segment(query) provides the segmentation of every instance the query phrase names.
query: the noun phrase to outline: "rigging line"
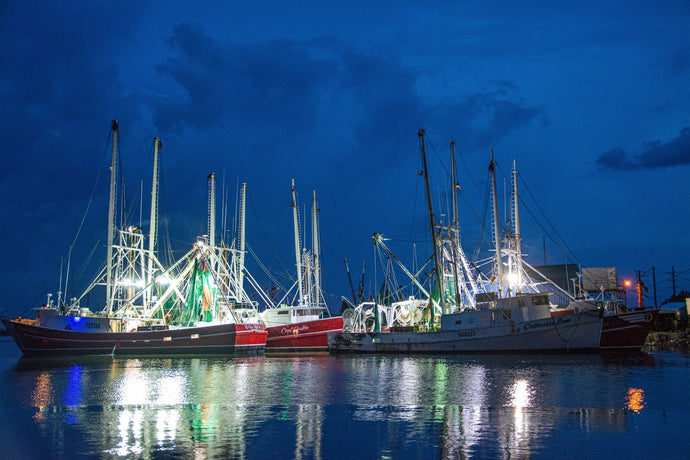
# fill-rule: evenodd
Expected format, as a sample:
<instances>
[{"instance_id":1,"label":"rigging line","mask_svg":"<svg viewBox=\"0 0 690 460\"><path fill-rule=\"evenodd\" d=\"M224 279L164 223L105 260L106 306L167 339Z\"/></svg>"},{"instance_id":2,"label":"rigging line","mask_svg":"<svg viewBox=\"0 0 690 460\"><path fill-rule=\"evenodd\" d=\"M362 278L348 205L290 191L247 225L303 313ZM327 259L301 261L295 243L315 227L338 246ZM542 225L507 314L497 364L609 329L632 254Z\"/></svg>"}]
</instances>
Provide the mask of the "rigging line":
<instances>
[{"instance_id":1,"label":"rigging line","mask_svg":"<svg viewBox=\"0 0 690 460\"><path fill-rule=\"evenodd\" d=\"M165 184L164 155L159 155L159 166L158 171L159 177L158 181L159 185L158 189L159 193L159 199L158 201L159 211L162 209L163 218L158 219L159 224L163 224L164 242L159 233L157 243L159 252L162 250L165 258L166 265L169 266L174 263L174 253L170 236L169 227L169 222L167 218L167 203L165 191Z\"/></svg>"},{"instance_id":2,"label":"rigging line","mask_svg":"<svg viewBox=\"0 0 690 460\"><path fill-rule=\"evenodd\" d=\"M268 244L275 259L278 263L289 279L291 278L290 271L284 266L282 262L278 256L277 252L271 241L268 237L264 226L260 218L251 194L247 193L251 207L259 224L260 229L265 240Z\"/></svg>"},{"instance_id":3,"label":"rigging line","mask_svg":"<svg viewBox=\"0 0 690 460\"><path fill-rule=\"evenodd\" d=\"M98 173L84 214L81 221L74 239L70 247L70 252L73 247L82 229L87 215L94 198L99 181L103 171L99 167L99 171ZM112 131L110 129L109 132L103 154L101 163L106 156L111 136Z\"/></svg>"},{"instance_id":4,"label":"rigging line","mask_svg":"<svg viewBox=\"0 0 690 460\"><path fill-rule=\"evenodd\" d=\"M80 279L84 272L87 266L91 260L95 252L98 248L101 240L99 239L94 246L79 271L76 279Z\"/></svg>"},{"instance_id":5,"label":"rigging line","mask_svg":"<svg viewBox=\"0 0 690 460\"><path fill-rule=\"evenodd\" d=\"M577 264L583 267L582 263L570 248L550 221L527 185L519 170L517 175L520 177L522 185L523 185L539 210L551 229L556 235L560 242L569 253L570 257L574 259ZM559 247L559 243L555 240L548 231L541 223L524 200L520 196L520 203L528 212L533 218L537 224L555 245ZM507 178L497 161L496 166L502 177L507 181ZM569 255L561 251L561 252L565 256Z\"/></svg>"},{"instance_id":6,"label":"rigging line","mask_svg":"<svg viewBox=\"0 0 690 460\"><path fill-rule=\"evenodd\" d=\"M582 262L579 259L570 248L550 221L539 204L529 188L526 183L520 172L518 170L518 176L520 177L522 185L524 186L527 191L537 207L549 225L560 241L570 254L580 266L583 266ZM519 200L525 207L535 220L542 230L546 231L536 218L530 209L522 199ZM554 241L549 234L549 238L556 244L559 244Z\"/></svg>"},{"instance_id":7,"label":"rigging line","mask_svg":"<svg viewBox=\"0 0 690 460\"><path fill-rule=\"evenodd\" d=\"M462 189L461 189L459 194L463 200L470 212L470 213L475 220L477 224L481 224L482 220L480 219L478 214L475 210L468 198Z\"/></svg>"},{"instance_id":8,"label":"rigging line","mask_svg":"<svg viewBox=\"0 0 690 460\"><path fill-rule=\"evenodd\" d=\"M490 177L491 173L489 171L489 175L486 182L486 186L484 194L483 219L481 223L480 233L479 238L477 245L473 254L473 260L477 260L481 251L481 248L485 234L486 233L488 237L487 240L488 241L492 240L489 234L490 230L487 230L486 223L488 213L490 190Z\"/></svg>"},{"instance_id":9,"label":"rigging line","mask_svg":"<svg viewBox=\"0 0 690 460\"><path fill-rule=\"evenodd\" d=\"M559 242L554 239L548 231L537 219L530 209L530 208L525 206L528 212L535 220L537 224L544 232L546 236L548 236L549 240L554 243L559 248ZM556 230L554 229L557 235L560 240L561 244L563 244L569 253L569 254L575 261L579 266L584 266L584 265L562 239ZM568 256L565 252L561 251L561 255Z\"/></svg>"},{"instance_id":10,"label":"rigging line","mask_svg":"<svg viewBox=\"0 0 690 460\"><path fill-rule=\"evenodd\" d=\"M451 176L445 164L441 158L433 145L425 130L424 134L425 140L426 138L427 143L436 156L442 168L445 172L447 178Z\"/></svg>"},{"instance_id":11,"label":"rigging line","mask_svg":"<svg viewBox=\"0 0 690 460\"><path fill-rule=\"evenodd\" d=\"M71 252L80 234L94 198L103 170L98 167L98 173L88 202L75 236L69 247L68 253L65 283L65 294L66 296L71 260ZM100 163L102 164L107 155L109 145L111 140L112 130L108 130L108 133ZM61 301L58 298L58 303Z\"/></svg>"},{"instance_id":12,"label":"rigging line","mask_svg":"<svg viewBox=\"0 0 690 460\"><path fill-rule=\"evenodd\" d=\"M413 203L412 208L412 218L410 222L410 226L409 237L411 240L414 227L414 223L416 219L417 202L417 198L419 193L419 180L415 180L415 190ZM421 167L421 158L417 155L418 165L417 171L419 171Z\"/></svg>"},{"instance_id":13,"label":"rigging line","mask_svg":"<svg viewBox=\"0 0 690 460\"><path fill-rule=\"evenodd\" d=\"M479 187L472 173L464 159L464 156L459 154L460 159L469 177L471 182L474 187L475 192L479 193Z\"/></svg>"}]
</instances>

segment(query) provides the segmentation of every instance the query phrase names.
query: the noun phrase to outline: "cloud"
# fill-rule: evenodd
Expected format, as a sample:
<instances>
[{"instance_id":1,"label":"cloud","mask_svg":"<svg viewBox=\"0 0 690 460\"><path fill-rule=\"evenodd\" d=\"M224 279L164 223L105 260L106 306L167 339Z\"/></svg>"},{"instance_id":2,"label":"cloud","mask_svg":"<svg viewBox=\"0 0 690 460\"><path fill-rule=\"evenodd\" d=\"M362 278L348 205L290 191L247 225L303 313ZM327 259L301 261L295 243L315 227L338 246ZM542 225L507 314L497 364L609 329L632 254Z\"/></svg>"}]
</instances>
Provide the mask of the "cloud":
<instances>
[{"instance_id":1,"label":"cloud","mask_svg":"<svg viewBox=\"0 0 690 460\"><path fill-rule=\"evenodd\" d=\"M450 95L440 102L425 100L419 87L420 79L428 70L407 65L399 56L371 47L364 52L353 45L327 36L303 41L282 39L250 43L223 42L209 36L202 27L185 22L173 27L173 34L167 41L170 55L156 66L159 74L176 84L177 92L166 97L152 97L153 120L161 131L183 130L205 136L215 133L241 140L233 154L234 164L240 169L259 158L270 161L276 171L301 165L303 172L325 177L331 172L340 180L394 173L397 168L408 166L404 159L416 161L416 133L420 127L450 139L452 133L462 132L472 146L488 147L488 139L494 141L536 119L546 119L543 109L528 105L516 95L519 89L512 81L489 81L490 88L477 93Z\"/></svg>"},{"instance_id":2,"label":"cloud","mask_svg":"<svg viewBox=\"0 0 690 460\"><path fill-rule=\"evenodd\" d=\"M246 45L232 44L222 44L212 39L199 27L185 23L174 26L172 37L167 41L172 55L156 67L162 76L172 78L182 89L184 93L157 100L154 118L156 123L163 131L184 126L203 131L212 126L229 121L245 121L247 125L268 126L275 132L292 133L313 126L318 107L319 95L324 89L334 71L334 63L319 57L310 51L311 44L288 40L277 40Z\"/></svg>"},{"instance_id":3,"label":"cloud","mask_svg":"<svg viewBox=\"0 0 690 460\"><path fill-rule=\"evenodd\" d=\"M637 155L632 155L619 148L615 148L601 154L596 161L597 166L601 169L632 170L655 169L667 168L686 165L690 164L690 127L685 127L680 132L678 137L665 144L658 140L644 143L642 152Z\"/></svg>"}]
</instances>

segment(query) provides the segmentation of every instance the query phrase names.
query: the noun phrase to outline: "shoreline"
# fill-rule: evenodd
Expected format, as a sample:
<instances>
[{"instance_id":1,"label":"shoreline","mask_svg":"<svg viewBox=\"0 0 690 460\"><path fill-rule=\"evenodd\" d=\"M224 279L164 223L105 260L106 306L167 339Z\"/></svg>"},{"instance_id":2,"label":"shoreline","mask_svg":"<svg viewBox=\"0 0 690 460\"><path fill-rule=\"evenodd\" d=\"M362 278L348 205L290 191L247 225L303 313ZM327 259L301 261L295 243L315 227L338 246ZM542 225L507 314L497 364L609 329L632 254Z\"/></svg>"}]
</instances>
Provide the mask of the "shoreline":
<instances>
[{"instance_id":1,"label":"shoreline","mask_svg":"<svg viewBox=\"0 0 690 460\"><path fill-rule=\"evenodd\" d=\"M688 330L682 331L673 331L669 332L661 331L651 331L648 336L642 348L642 351L661 351L684 352L690 352L690 334Z\"/></svg>"}]
</instances>

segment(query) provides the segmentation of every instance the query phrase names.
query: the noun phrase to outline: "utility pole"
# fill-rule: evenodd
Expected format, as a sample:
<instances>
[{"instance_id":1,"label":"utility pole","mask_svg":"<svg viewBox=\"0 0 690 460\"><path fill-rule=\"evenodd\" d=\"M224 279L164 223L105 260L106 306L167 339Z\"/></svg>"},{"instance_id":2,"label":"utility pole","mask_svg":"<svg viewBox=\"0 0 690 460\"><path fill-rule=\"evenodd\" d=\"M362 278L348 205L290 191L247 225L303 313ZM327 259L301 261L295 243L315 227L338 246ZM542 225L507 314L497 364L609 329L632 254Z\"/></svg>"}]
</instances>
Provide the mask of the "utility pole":
<instances>
[{"instance_id":1,"label":"utility pole","mask_svg":"<svg viewBox=\"0 0 690 460\"><path fill-rule=\"evenodd\" d=\"M654 302L654 307L656 307L658 306L657 299L656 282L655 271L655 267L652 267L653 284Z\"/></svg>"},{"instance_id":2,"label":"utility pole","mask_svg":"<svg viewBox=\"0 0 690 460\"><path fill-rule=\"evenodd\" d=\"M676 283L675 270L673 265L672 267L672 282L673 296L675 299L676 295Z\"/></svg>"}]
</instances>

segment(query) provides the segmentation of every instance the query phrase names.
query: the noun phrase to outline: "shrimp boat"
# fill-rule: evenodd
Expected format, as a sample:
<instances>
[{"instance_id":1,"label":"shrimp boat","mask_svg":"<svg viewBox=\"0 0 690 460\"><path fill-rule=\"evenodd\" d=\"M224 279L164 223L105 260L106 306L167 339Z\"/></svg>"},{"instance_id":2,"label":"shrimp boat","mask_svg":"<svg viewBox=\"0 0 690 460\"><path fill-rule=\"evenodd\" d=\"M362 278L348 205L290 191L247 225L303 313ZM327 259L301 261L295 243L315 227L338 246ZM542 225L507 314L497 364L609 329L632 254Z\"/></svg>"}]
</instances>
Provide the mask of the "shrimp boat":
<instances>
[{"instance_id":1,"label":"shrimp boat","mask_svg":"<svg viewBox=\"0 0 690 460\"><path fill-rule=\"evenodd\" d=\"M209 237L196 242L185 255L166 269L156 257L158 193L158 163L160 139L155 138L150 230L147 247L142 229L134 226L116 227L118 154L118 123L115 119L112 123L112 156L106 263L89 287L78 297L66 302L60 292L56 303L49 294L47 304L37 309L35 318L2 319L5 327L23 353L28 356L65 355L131 355L226 354L231 355L260 354L264 352L267 334L256 307L243 290L238 289L236 263L240 251L214 243L215 216L210 204ZM96 297L103 286L106 292L100 294L105 307L99 312L94 312L80 303ZM209 185L209 202L213 199Z\"/></svg>"},{"instance_id":2,"label":"shrimp boat","mask_svg":"<svg viewBox=\"0 0 690 460\"><path fill-rule=\"evenodd\" d=\"M459 230L455 197L453 192L453 225L439 229L435 226L424 141L424 131L420 130L419 137L431 229L435 278L435 292L429 292L411 275L413 281L426 297L423 309L417 299L410 298L403 307L413 310L400 309L387 318L400 318L401 310L407 316L422 320L413 326L401 327L394 322L384 329L380 325L380 311L386 308L374 305L375 327L373 331L352 328L348 320L348 332L328 334L329 351L333 352L352 353L494 353L517 352L582 352L598 350L602 323L601 311L587 310L560 317L552 317L549 293L526 293L519 290L509 273L503 273L502 243L498 226L496 192L493 156L489 168L493 178L494 230L496 252L495 265L497 272L490 282L498 281L499 287L497 291L482 290L459 244ZM359 317L356 311L347 315L355 320ZM454 159L453 161L453 191L455 188ZM375 244L381 244L381 238L375 239Z\"/></svg>"},{"instance_id":3,"label":"shrimp boat","mask_svg":"<svg viewBox=\"0 0 690 460\"><path fill-rule=\"evenodd\" d=\"M565 316L584 309L597 310L602 310L604 315L600 343L600 349L605 350L641 350L658 317L659 309L650 307L639 307L635 309L629 309L621 303L615 300L600 300L578 299L572 301L565 309L552 310L552 316Z\"/></svg>"},{"instance_id":4,"label":"shrimp boat","mask_svg":"<svg viewBox=\"0 0 690 460\"><path fill-rule=\"evenodd\" d=\"M292 201L295 242L295 251L297 271L297 279L293 288L297 287L296 303L292 305L285 304L285 300L290 293L292 287L276 305L265 293L262 289L256 289L268 307L260 314L267 327L268 335L266 346L266 352L328 352L327 333L340 332L343 328L343 317L331 317L322 294L321 281L320 248L318 209L315 191L312 203L312 251L302 248L300 221L297 206L297 196L293 178L292 183ZM259 285L252 279L252 285Z\"/></svg>"},{"instance_id":5,"label":"shrimp boat","mask_svg":"<svg viewBox=\"0 0 690 460\"><path fill-rule=\"evenodd\" d=\"M658 308L644 308L641 302L635 310L627 308L619 297L619 289L616 268L594 269L584 269L580 275L578 285L574 285L574 290L580 293L576 295L564 289L549 279L535 267L529 266L522 258L519 234L519 211L517 193L517 169L514 161L512 175L513 184L512 199L514 225L512 231L507 232L508 246L505 251L508 257L508 265L522 286L535 292L544 292L543 284L547 289L558 291L567 304L563 306L551 306L551 316L558 317L586 310L602 312L603 318L599 347L603 350L640 350L653 326L658 315ZM528 267L533 276L528 276L523 269L523 265ZM587 278L588 283L583 283L583 278ZM593 290L593 285L597 285L597 290Z\"/></svg>"}]
</instances>

